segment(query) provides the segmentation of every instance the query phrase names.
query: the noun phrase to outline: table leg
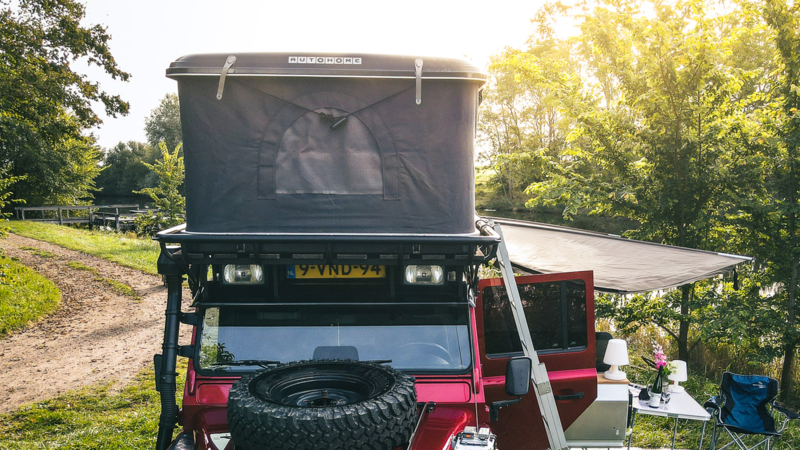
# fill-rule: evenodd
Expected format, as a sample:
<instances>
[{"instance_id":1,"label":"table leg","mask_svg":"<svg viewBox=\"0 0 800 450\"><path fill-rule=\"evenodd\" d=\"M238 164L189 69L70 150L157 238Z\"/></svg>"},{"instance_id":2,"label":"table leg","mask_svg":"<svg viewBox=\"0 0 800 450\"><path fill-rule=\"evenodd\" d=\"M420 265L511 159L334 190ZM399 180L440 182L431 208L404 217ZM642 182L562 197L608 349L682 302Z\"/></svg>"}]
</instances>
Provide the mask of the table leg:
<instances>
[{"instance_id":1,"label":"table leg","mask_svg":"<svg viewBox=\"0 0 800 450\"><path fill-rule=\"evenodd\" d=\"M674 450L675 446L676 434L677 434L678 420L679 420L676 416L675 421L675 425L674 427L672 441L671 446L671 450Z\"/></svg>"},{"instance_id":2,"label":"table leg","mask_svg":"<svg viewBox=\"0 0 800 450\"><path fill-rule=\"evenodd\" d=\"M628 437L628 444L627 449L630 450L634 429L636 417L636 411L637 410L633 409L631 417L631 421L630 425L631 433Z\"/></svg>"},{"instance_id":3,"label":"table leg","mask_svg":"<svg viewBox=\"0 0 800 450\"><path fill-rule=\"evenodd\" d=\"M702 450L703 443L705 430L706 429L707 421L703 421L703 425L701 433L701 437L699 445L698 450Z\"/></svg>"}]
</instances>

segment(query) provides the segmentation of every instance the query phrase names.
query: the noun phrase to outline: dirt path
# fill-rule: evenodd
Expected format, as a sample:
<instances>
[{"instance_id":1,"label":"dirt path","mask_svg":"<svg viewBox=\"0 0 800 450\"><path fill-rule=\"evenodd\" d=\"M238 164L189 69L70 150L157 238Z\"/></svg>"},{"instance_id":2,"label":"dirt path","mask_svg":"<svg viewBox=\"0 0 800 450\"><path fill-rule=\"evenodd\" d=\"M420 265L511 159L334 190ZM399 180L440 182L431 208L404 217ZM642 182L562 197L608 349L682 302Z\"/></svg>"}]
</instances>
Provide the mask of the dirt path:
<instances>
[{"instance_id":1,"label":"dirt path","mask_svg":"<svg viewBox=\"0 0 800 450\"><path fill-rule=\"evenodd\" d=\"M164 312L166 292L159 277L145 274L95 257L44 242L11 234L0 242L6 253L53 281L61 291L63 301L55 313L0 341L0 413L11 411L23 404L47 399L65 391L99 382L120 381L114 385L118 387L131 379L144 367L151 363L153 355L160 352L163 336ZM118 294L97 277L114 280L131 286L141 298L139 302L129 296ZM72 268L67 265L71 260L96 269L97 273ZM41 249L55 256L39 256L21 247ZM182 327L181 344L189 342L189 327ZM184 288L184 311L189 307L189 291Z\"/></svg>"}]
</instances>

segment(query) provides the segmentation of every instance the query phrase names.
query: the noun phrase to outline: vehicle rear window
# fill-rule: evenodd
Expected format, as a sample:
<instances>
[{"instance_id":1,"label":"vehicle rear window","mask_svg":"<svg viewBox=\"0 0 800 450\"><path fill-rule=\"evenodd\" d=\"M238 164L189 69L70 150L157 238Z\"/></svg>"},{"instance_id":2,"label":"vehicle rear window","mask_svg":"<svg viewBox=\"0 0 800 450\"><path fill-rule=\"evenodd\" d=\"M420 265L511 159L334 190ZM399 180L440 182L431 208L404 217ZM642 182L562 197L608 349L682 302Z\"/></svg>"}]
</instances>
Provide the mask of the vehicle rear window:
<instances>
[{"instance_id":1,"label":"vehicle rear window","mask_svg":"<svg viewBox=\"0 0 800 450\"><path fill-rule=\"evenodd\" d=\"M582 280L519 284L520 294L534 346L539 353L547 353L575 350L587 347L586 287ZM485 344L487 357L503 357L522 353L522 347L505 288L504 286L488 286L482 292Z\"/></svg>"},{"instance_id":2,"label":"vehicle rear window","mask_svg":"<svg viewBox=\"0 0 800 450\"><path fill-rule=\"evenodd\" d=\"M258 365L241 365L241 361L266 360L285 362L314 359L326 359L391 360L390 365L399 370L427 372L463 372L471 366L471 358L467 306L368 306L297 305L293 306L239 306L213 307L204 309L198 362L201 370L222 371L243 371L259 369Z\"/></svg>"}]
</instances>

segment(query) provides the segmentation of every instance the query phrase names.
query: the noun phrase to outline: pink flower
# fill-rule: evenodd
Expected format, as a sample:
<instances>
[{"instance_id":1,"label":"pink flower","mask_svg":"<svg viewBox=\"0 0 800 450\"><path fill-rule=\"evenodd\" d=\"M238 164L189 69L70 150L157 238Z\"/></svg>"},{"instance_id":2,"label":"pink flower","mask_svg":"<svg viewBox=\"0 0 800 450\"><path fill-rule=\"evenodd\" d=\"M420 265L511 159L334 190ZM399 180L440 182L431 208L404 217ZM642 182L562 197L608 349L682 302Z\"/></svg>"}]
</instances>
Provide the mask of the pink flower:
<instances>
[{"instance_id":1,"label":"pink flower","mask_svg":"<svg viewBox=\"0 0 800 450\"><path fill-rule=\"evenodd\" d=\"M662 346L660 344L654 343L653 347L654 349L654 361L656 364L656 369L660 369L668 364L667 356L664 354Z\"/></svg>"}]
</instances>

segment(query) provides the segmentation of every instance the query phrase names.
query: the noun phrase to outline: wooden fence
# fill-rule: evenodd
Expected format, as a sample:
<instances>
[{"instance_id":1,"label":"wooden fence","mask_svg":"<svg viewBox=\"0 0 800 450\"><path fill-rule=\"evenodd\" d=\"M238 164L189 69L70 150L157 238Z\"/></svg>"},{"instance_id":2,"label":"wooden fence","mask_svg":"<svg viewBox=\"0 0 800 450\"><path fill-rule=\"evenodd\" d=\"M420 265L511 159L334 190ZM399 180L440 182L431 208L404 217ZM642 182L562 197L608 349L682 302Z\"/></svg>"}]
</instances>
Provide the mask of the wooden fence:
<instances>
[{"instance_id":1,"label":"wooden fence","mask_svg":"<svg viewBox=\"0 0 800 450\"><path fill-rule=\"evenodd\" d=\"M120 204L118 205L95 205L73 206L50 206L28 207L15 207L16 217L21 220L26 220L40 222L60 224L59 225L80 223L87 224L91 227L95 225L106 225L113 221L115 230L119 232L121 224L132 223L137 215L155 210L140 210L138 204ZM82 215L70 217L70 213L75 211L86 211L86 216ZM120 216L120 210L128 210L132 215ZM39 212L39 218L30 218L31 212ZM46 216L48 212L55 212L56 216L51 218ZM28 217L25 216L27 211Z\"/></svg>"}]
</instances>

